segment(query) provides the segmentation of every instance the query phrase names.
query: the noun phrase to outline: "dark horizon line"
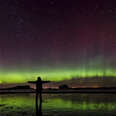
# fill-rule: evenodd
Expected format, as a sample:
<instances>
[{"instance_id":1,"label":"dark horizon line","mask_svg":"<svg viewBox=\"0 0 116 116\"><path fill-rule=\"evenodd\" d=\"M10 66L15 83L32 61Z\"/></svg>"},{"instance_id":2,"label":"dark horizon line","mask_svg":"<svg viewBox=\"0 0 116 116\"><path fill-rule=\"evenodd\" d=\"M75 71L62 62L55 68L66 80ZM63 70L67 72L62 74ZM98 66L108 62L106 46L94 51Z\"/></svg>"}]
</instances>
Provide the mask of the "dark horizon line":
<instances>
[{"instance_id":1,"label":"dark horizon line","mask_svg":"<svg viewBox=\"0 0 116 116\"><path fill-rule=\"evenodd\" d=\"M100 94L104 93L102 94L107 93L112 94L116 94L116 87L103 87L101 88L74 88L70 89L72 88L64 89L43 89L42 94L62 94L66 93L64 94L73 93L84 93L82 94L87 93L85 94L89 93L87 94L91 93L90 94L94 93L96 94L99 93L97 94L101 93ZM18 89L20 90L15 90L11 89L13 90L4 89L4 91L2 88L2 90L0 89L1 90L0 93L1 94L13 94L20 93L18 94L23 93L36 93L36 90L34 89L32 89L28 90L30 89L23 91L25 90Z\"/></svg>"}]
</instances>

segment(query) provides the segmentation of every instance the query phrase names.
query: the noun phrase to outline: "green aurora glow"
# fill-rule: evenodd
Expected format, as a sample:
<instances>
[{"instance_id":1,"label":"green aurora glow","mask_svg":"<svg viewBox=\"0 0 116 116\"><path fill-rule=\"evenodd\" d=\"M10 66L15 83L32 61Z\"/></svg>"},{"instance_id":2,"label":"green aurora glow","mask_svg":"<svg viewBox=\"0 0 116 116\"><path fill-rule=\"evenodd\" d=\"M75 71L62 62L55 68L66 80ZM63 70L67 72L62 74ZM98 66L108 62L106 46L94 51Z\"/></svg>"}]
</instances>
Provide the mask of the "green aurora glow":
<instances>
[{"instance_id":1,"label":"green aurora glow","mask_svg":"<svg viewBox=\"0 0 116 116\"><path fill-rule=\"evenodd\" d=\"M0 31L0 83L22 83L26 82L30 80L35 80L39 75L44 80L59 81L64 80L68 80L74 78L84 78L88 77L92 78L96 77L116 77L116 29L115 16L116 12L115 7L115 3L103 2L103 8L99 7L101 5L101 1L97 1L92 3L89 0L85 6L81 0L62 2L56 2L51 9L51 4L50 0L45 2L38 1L30 2L26 3L25 0L13 0L12 2L8 2L11 0L2 0L1 6ZM63 15L65 11L65 16Z\"/></svg>"},{"instance_id":2,"label":"green aurora glow","mask_svg":"<svg viewBox=\"0 0 116 116\"><path fill-rule=\"evenodd\" d=\"M26 82L30 80L36 80L36 79L39 75L44 80L59 81L64 80L68 80L74 78L84 78L88 77L93 78L97 76L98 77L116 77L116 71L112 69L110 70L111 69L106 69L104 73L104 70L97 70L93 69L89 70L91 69L86 70L78 69L54 69L48 70L48 68L45 72L45 70L35 71L27 71L23 70L19 71L13 70L15 71L1 71L0 74L0 83L21 83Z\"/></svg>"}]
</instances>

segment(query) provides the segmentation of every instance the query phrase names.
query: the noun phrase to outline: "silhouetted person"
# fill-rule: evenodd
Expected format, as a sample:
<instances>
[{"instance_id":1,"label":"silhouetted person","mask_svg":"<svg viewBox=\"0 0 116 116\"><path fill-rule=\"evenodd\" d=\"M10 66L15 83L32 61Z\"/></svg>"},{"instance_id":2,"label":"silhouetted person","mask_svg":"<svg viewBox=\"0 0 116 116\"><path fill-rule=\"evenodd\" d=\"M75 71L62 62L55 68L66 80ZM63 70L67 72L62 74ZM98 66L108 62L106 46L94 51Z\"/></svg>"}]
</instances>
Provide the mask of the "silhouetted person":
<instances>
[{"instance_id":1,"label":"silhouetted person","mask_svg":"<svg viewBox=\"0 0 116 116\"><path fill-rule=\"evenodd\" d=\"M42 116L42 81L40 77L38 77L36 83L36 116ZM38 105L38 93L39 95L39 108Z\"/></svg>"},{"instance_id":2,"label":"silhouetted person","mask_svg":"<svg viewBox=\"0 0 116 116\"><path fill-rule=\"evenodd\" d=\"M39 78L38 76L37 81L29 81L29 83L37 84L36 85L36 116L42 116L42 84L50 82L51 81L42 81L40 77ZM39 107L38 104L38 95L39 97Z\"/></svg>"}]
</instances>

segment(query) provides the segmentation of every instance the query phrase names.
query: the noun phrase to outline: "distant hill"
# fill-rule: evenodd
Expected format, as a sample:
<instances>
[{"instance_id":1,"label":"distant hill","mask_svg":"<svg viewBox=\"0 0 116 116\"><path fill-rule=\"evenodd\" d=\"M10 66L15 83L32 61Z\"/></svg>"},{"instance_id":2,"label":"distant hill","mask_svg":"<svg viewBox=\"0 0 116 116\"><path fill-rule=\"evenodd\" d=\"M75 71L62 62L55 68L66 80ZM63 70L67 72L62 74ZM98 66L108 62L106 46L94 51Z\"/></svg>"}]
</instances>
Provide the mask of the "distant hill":
<instances>
[{"instance_id":1,"label":"distant hill","mask_svg":"<svg viewBox=\"0 0 116 116\"><path fill-rule=\"evenodd\" d=\"M3 88L0 90L21 90L22 88L22 90L26 89L30 90L28 89L33 89L29 87L31 86L27 85L22 85L24 86L18 86L7 88Z\"/></svg>"},{"instance_id":2,"label":"distant hill","mask_svg":"<svg viewBox=\"0 0 116 116\"><path fill-rule=\"evenodd\" d=\"M49 83L44 86L53 87L57 87L62 84L66 84L70 87L75 87L73 88L78 87L76 88L80 87L78 88L82 87L80 88L91 87L95 88L102 87L116 87L116 77L98 77L84 78L78 78L74 77L70 80L66 80L58 82Z\"/></svg>"}]
</instances>

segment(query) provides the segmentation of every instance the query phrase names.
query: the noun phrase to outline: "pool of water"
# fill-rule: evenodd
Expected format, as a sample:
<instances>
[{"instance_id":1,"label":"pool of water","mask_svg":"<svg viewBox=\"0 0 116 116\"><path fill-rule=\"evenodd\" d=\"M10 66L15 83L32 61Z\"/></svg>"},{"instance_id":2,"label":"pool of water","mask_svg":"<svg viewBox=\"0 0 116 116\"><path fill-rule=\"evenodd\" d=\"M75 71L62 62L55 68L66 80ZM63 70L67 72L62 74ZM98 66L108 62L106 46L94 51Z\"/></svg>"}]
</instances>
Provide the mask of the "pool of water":
<instances>
[{"instance_id":1,"label":"pool of water","mask_svg":"<svg viewBox=\"0 0 116 116\"><path fill-rule=\"evenodd\" d=\"M42 108L42 112L43 116L83 116L115 116L116 114L116 95L114 94L44 94L43 97ZM3 95L0 95L0 115L5 116L36 116L35 97L35 95L33 94L7 94Z\"/></svg>"}]
</instances>

